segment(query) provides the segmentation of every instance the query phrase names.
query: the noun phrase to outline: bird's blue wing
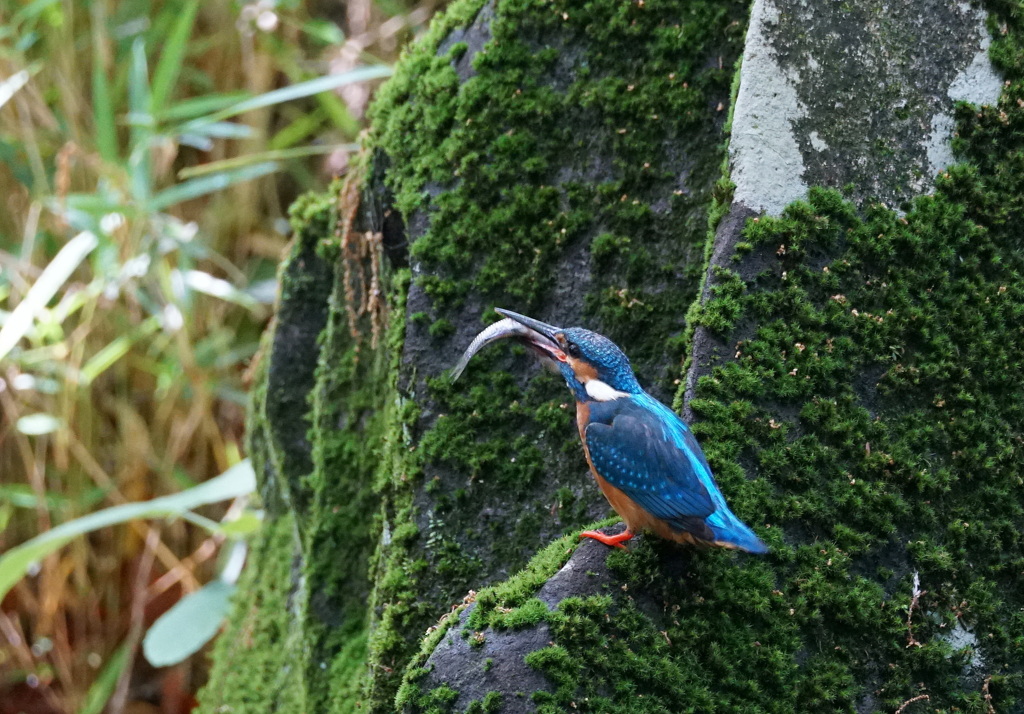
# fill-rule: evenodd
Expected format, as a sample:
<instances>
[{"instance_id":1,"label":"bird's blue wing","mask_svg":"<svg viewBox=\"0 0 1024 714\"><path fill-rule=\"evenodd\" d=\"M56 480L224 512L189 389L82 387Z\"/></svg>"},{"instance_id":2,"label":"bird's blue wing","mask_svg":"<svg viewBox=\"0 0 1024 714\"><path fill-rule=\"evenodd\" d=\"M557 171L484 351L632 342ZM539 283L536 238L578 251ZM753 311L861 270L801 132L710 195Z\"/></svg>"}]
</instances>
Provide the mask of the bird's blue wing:
<instances>
[{"instance_id":1,"label":"bird's blue wing","mask_svg":"<svg viewBox=\"0 0 1024 714\"><path fill-rule=\"evenodd\" d=\"M633 400L624 398L591 406L591 420L585 431L586 442L594 467L601 476L654 516L685 530L692 530L719 508L705 481L715 488L705 461L695 440L682 422L672 414L674 421L665 421L665 415L647 408ZM705 470L706 474L697 473L699 469Z\"/></svg>"}]
</instances>

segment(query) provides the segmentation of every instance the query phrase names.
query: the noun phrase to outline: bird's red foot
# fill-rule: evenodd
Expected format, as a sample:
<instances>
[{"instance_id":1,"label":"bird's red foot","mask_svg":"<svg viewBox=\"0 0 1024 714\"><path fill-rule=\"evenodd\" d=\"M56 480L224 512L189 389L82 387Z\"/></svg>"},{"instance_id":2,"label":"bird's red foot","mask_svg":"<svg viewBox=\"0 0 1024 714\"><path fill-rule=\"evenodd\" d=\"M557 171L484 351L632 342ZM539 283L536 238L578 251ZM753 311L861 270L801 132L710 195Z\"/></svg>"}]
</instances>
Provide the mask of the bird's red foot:
<instances>
[{"instance_id":1,"label":"bird's red foot","mask_svg":"<svg viewBox=\"0 0 1024 714\"><path fill-rule=\"evenodd\" d=\"M630 540L635 535L628 529L621 533L614 535L608 535L596 530L587 531L580 533L580 538L591 538L600 542L606 545L625 549L624 542Z\"/></svg>"}]
</instances>

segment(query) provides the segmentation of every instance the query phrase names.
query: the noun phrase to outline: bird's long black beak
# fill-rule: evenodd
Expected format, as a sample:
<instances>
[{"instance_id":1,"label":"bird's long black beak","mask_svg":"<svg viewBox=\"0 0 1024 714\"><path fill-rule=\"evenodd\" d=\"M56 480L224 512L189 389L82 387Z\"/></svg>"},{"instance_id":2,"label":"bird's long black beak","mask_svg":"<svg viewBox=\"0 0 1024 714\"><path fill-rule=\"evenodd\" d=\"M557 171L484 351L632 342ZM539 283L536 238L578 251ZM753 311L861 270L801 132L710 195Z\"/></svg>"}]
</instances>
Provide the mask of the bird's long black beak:
<instances>
[{"instance_id":1,"label":"bird's long black beak","mask_svg":"<svg viewBox=\"0 0 1024 714\"><path fill-rule=\"evenodd\" d=\"M562 328L556 327L529 317L501 308L495 308L495 311L505 317L512 319L549 339L554 345L558 345L555 335L560 332L562 332Z\"/></svg>"}]
</instances>

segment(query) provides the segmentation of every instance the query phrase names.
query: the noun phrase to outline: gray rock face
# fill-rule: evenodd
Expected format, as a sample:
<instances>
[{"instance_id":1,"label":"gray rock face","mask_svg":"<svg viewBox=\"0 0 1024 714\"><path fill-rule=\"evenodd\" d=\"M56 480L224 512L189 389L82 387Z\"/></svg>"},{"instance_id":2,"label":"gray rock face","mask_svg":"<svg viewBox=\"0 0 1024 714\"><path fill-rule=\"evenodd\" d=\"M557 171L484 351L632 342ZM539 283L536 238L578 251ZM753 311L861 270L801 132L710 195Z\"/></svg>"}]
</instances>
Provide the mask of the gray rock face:
<instances>
[{"instance_id":1,"label":"gray rock face","mask_svg":"<svg viewBox=\"0 0 1024 714\"><path fill-rule=\"evenodd\" d=\"M775 215L789 202L803 197L811 184L838 188L855 183L855 198L875 198L894 206L932 188L932 177L954 161L949 141L953 126L952 109L956 100L988 105L996 99L1003 83L987 58L989 39L983 11L967 3L886 1L855 3L822 3L805 0L756 0L752 10L733 121L730 157L736 204Z\"/></svg>"},{"instance_id":2,"label":"gray rock face","mask_svg":"<svg viewBox=\"0 0 1024 714\"><path fill-rule=\"evenodd\" d=\"M764 267L749 259L741 267L731 262L746 221L760 213L778 215L787 204L805 197L810 185L848 189L854 201L877 200L896 207L932 189L935 175L955 161L950 146L954 124L952 110L957 101L987 104L996 101L1003 84L986 54L990 43L984 10L962 3L869 0L856 3L817 3L806 0L755 0L748 29L733 117L729 150L731 176L735 189L729 213L718 226L701 301L706 302L717 284L715 268L738 269L746 281ZM731 354L727 344L704 327L696 327L691 368L687 374L684 419L695 418L689 405L698 379Z\"/></svg>"},{"instance_id":3,"label":"gray rock face","mask_svg":"<svg viewBox=\"0 0 1024 714\"><path fill-rule=\"evenodd\" d=\"M548 624L543 622L528 628L512 630L496 630L489 628L480 635L481 643L471 643L467 624L476 603L462 612L458 622L452 626L427 660L426 667L429 671L421 682L421 690L426 691L445 684L460 694L453 704L453 711L464 711L472 702L481 700L491 691L501 693L502 714L524 714L536 711L536 705L529 695L537 691L552 691L554 687L548 678L525 663L525 656L549 645L552 638ZM585 539L562 568L541 587L535 596L554 610L566 597L582 597L606 593L618 581L607 569L606 560L612 549L593 540ZM621 532L621 525L604 530L610 534Z\"/></svg>"}]
</instances>

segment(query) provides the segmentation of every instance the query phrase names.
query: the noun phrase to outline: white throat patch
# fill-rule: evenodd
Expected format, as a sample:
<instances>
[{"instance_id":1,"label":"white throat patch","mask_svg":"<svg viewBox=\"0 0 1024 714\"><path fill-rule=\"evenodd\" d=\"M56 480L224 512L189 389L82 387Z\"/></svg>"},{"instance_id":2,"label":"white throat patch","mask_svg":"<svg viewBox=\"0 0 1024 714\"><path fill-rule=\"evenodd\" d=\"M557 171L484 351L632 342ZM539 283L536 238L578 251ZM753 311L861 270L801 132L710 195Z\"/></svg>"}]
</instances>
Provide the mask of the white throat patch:
<instances>
[{"instance_id":1,"label":"white throat patch","mask_svg":"<svg viewBox=\"0 0 1024 714\"><path fill-rule=\"evenodd\" d=\"M585 384L585 389L588 395L595 400L603 402L629 396L629 394L615 389L606 383L596 378L588 380Z\"/></svg>"}]
</instances>

